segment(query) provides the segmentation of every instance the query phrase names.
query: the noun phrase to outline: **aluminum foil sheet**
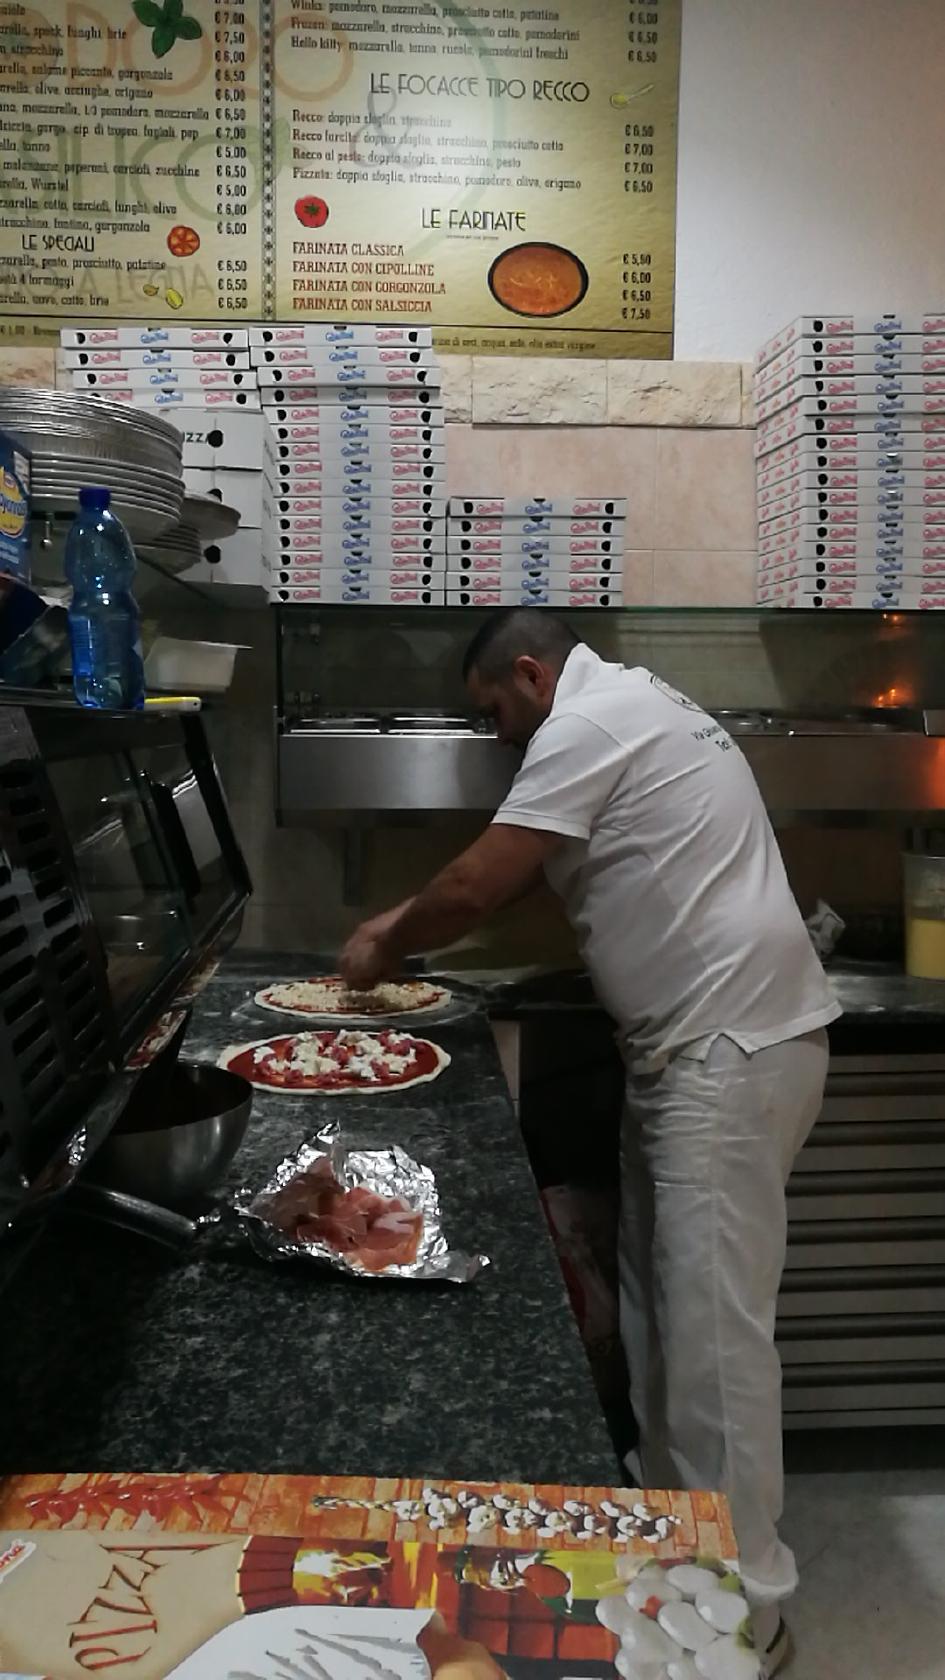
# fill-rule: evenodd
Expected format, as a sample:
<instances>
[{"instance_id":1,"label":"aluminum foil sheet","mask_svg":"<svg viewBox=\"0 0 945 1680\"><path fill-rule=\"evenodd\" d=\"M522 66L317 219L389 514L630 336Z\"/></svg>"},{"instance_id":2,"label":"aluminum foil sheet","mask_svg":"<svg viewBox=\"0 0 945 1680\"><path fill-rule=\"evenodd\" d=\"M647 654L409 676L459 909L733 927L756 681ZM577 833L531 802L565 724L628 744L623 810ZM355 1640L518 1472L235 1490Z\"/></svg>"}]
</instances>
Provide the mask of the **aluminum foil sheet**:
<instances>
[{"instance_id":1,"label":"aluminum foil sheet","mask_svg":"<svg viewBox=\"0 0 945 1680\"><path fill-rule=\"evenodd\" d=\"M397 1146L381 1150L348 1149L336 1131L317 1135L284 1160L261 1190L242 1186L233 1199L234 1208L256 1251L269 1260L296 1259L315 1260L345 1274L362 1278L468 1283L491 1262L485 1255L471 1255L451 1250L443 1231L436 1180L431 1169L415 1161ZM390 1265L377 1272L369 1270L355 1258L320 1240L303 1240L289 1234L273 1221L272 1197L326 1159L337 1182L345 1189L360 1187L386 1198L399 1198L423 1218L417 1257L409 1264Z\"/></svg>"}]
</instances>

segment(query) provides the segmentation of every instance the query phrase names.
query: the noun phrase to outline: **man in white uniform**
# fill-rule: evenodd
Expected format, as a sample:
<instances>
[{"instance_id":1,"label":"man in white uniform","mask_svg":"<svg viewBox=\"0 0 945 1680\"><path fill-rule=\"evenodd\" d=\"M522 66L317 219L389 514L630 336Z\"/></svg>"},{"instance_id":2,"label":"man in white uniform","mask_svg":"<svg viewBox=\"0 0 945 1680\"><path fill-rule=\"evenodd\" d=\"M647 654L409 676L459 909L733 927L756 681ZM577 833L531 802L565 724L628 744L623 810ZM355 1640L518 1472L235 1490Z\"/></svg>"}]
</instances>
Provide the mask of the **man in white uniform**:
<instances>
[{"instance_id":1,"label":"man in white uniform","mask_svg":"<svg viewBox=\"0 0 945 1680\"><path fill-rule=\"evenodd\" d=\"M629 1466L641 1486L724 1489L731 1501L744 1577L769 1675L780 1665L788 1647L779 1607L797 1586L796 1564L777 1534L783 1491L779 1360L773 1343L775 1305L787 1244L784 1183L820 1108L827 1065L826 1025L841 1013L811 946L750 766L722 726L651 672L604 662L544 609L521 609L490 618L468 650L464 670L473 702L495 720L500 738L528 749L508 796L485 833L414 898L358 928L342 955L342 970L351 984L366 985L398 972L406 954L444 946L538 883L543 873L564 902L598 996L615 1021L628 1073L622 1147L621 1322L641 1443Z\"/></svg>"}]
</instances>

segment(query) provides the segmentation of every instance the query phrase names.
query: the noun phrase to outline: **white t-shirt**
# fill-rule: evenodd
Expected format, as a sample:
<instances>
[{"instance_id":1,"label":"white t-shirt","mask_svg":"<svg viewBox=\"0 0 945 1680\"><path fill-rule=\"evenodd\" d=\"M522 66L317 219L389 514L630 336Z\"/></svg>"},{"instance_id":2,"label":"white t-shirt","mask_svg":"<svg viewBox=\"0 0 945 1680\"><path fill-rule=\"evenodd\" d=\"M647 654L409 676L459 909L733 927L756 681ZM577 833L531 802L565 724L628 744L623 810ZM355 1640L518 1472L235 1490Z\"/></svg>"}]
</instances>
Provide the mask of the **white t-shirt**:
<instances>
[{"instance_id":1,"label":"white t-shirt","mask_svg":"<svg viewBox=\"0 0 945 1680\"><path fill-rule=\"evenodd\" d=\"M634 1071L655 1071L676 1051L723 1034L749 1052L813 1031L841 1014L807 933L755 780L746 759L721 725L651 672L604 662L582 643L569 655L559 680L551 713L536 733L495 823L547 830L567 838L546 866L549 883L563 899L599 999L617 1021Z\"/></svg>"}]
</instances>

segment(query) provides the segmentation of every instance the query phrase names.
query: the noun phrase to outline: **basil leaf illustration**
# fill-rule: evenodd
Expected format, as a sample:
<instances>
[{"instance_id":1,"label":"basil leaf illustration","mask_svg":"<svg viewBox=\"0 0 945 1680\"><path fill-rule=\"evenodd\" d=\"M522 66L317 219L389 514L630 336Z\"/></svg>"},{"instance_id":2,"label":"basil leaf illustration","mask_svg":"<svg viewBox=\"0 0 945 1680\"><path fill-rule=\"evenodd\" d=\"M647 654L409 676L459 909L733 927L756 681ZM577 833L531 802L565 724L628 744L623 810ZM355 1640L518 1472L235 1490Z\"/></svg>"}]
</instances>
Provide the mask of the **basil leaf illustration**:
<instances>
[{"instance_id":1,"label":"basil leaf illustration","mask_svg":"<svg viewBox=\"0 0 945 1680\"><path fill-rule=\"evenodd\" d=\"M171 24L177 24L181 17L183 12L183 0L165 0L163 17L166 23Z\"/></svg>"},{"instance_id":2,"label":"basil leaf illustration","mask_svg":"<svg viewBox=\"0 0 945 1680\"><path fill-rule=\"evenodd\" d=\"M194 40L201 38L203 31L202 26L197 18L189 15L183 15L177 25L177 34L179 39Z\"/></svg>"},{"instance_id":3,"label":"basil leaf illustration","mask_svg":"<svg viewBox=\"0 0 945 1680\"><path fill-rule=\"evenodd\" d=\"M151 0L133 0L132 9L138 21L146 27L152 29L161 24L163 17L162 8Z\"/></svg>"},{"instance_id":4,"label":"basil leaf illustration","mask_svg":"<svg viewBox=\"0 0 945 1680\"><path fill-rule=\"evenodd\" d=\"M152 50L155 57L159 58L165 56L172 48L177 37L176 25L163 21L154 28L152 36Z\"/></svg>"}]
</instances>

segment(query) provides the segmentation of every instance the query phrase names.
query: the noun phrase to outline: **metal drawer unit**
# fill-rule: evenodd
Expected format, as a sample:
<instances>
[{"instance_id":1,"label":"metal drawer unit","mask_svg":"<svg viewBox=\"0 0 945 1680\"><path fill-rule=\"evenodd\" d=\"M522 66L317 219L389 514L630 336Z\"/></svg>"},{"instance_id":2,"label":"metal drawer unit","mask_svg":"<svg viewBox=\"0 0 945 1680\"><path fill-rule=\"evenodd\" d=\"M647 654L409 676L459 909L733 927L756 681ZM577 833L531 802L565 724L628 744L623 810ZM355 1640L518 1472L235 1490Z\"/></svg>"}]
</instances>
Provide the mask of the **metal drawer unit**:
<instances>
[{"instance_id":1,"label":"metal drawer unit","mask_svg":"<svg viewBox=\"0 0 945 1680\"><path fill-rule=\"evenodd\" d=\"M831 1063L822 1113L798 1161L788 1187L788 1254L778 1307L778 1340L784 1372L784 1424L792 1428L945 1421L945 1052L939 1056L835 1057Z\"/></svg>"}]
</instances>

